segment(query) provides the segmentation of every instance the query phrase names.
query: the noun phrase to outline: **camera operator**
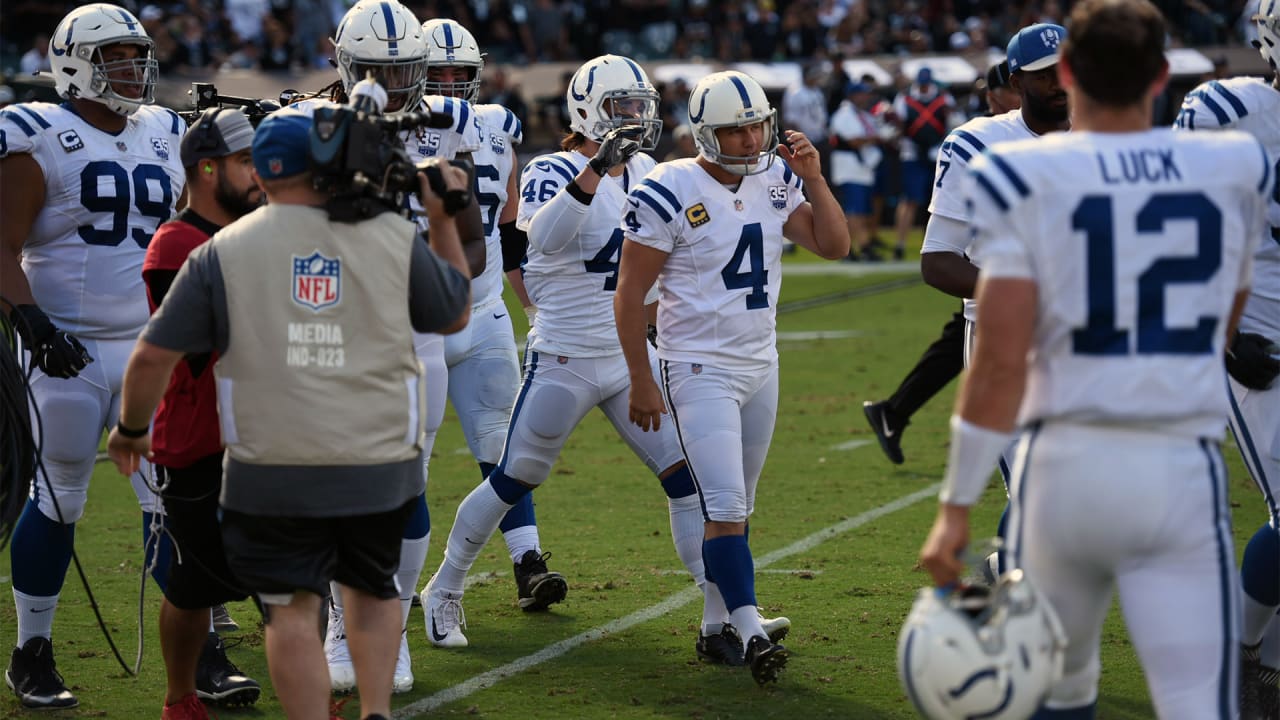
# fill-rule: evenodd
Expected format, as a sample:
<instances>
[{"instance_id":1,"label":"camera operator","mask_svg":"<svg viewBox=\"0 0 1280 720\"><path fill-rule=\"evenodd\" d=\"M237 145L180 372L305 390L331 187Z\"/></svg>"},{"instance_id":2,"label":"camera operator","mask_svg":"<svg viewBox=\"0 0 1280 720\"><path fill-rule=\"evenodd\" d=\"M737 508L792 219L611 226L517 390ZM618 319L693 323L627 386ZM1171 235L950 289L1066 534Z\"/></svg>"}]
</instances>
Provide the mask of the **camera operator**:
<instances>
[{"instance_id":1,"label":"camera operator","mask_svg":"<svg viewBox=\"0 0 1280 720\"><path fill-rule=\"evenodd\" d=\"M417 192L431 220L430 253L410 222L389 211L351 224L331 221L324 208L330 196L315 189L309 167L310 118L287 109L269 116L257 129L252 148L254 167L270 204L229 225L192 253L139 341L126 371L120 423L108 439L108 451L119 470L132 470L150 450L146 426L173 368L186 353L218 352L215 373L222 431L227 453L222 494L222 537L231 569L256 598L264 616L269 673L288 717L326 717L330 687L317 620L330 579L340 583L347 613L347 629L365 719L387 717L401 627L394 578L402 528L421 489L421 459L425 402L423 370L414 353L411 331L455 333L469 320L469 275L454 221L426 175L452 193L468 190L465 171L440 162L426 167Z\"/></svg>"}]
</instances>

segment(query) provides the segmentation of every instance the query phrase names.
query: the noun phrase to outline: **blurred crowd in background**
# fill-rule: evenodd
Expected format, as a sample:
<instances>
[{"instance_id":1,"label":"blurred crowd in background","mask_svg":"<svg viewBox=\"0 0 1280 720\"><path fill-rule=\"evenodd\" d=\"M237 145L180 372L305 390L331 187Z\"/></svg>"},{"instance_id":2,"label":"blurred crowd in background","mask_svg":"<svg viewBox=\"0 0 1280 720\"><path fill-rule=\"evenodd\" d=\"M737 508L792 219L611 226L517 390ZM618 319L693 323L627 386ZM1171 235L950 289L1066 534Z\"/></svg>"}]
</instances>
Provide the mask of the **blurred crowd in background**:
<instances>
[{"instance_id":1,"label":"blurred crowd in background","mask_svg":"<svg viewBox=\"0 0 1280 720\"><path fill-rule=\"evenodd\" d=\"M1062 23L1071 6L1070 0L411 0L405 3L419 18L452 17L471 29L492 64L584 60L610 51L640 60L671 59L812 61L824 57L985 51L989 47L1002 48L1016 29L1035 22ZM164 74L231 69L286 71L327 67L333 50L328 40L351 0L125 0L121 4L137 14L157 43L157 56ZM30 71L47 65L48 35L67 11L79 3L12 0L5 3L0 32L0 66L9 71ZM1171 45L1213 45L1243 41L1256 0L1155 0L1172 23Z\"/></svg>"}]
</instances>

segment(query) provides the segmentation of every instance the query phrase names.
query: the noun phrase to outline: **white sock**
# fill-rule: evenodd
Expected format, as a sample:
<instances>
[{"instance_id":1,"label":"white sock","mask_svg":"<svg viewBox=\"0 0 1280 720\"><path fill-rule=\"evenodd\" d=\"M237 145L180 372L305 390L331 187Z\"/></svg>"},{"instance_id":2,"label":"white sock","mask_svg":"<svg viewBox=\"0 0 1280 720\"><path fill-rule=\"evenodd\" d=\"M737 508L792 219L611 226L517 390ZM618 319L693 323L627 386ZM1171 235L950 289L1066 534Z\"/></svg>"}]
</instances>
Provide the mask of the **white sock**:
<instances>
[{"instance_id":1,"label":"white sock","mask_svg":"<svg viewBox=\"0 0 1280 720\"><path fill-rule=\"evenodd\" d=\"M733 624L738 631L743 643L744 649L752 637L767 637L767 634L761 625L757 608L751 605L745 605L730 612L730 616Z\"/></svg>"},{"instance_id":2,"label":"white sock","mask_svg":"<svg viewBox=\"0 0 1280 720\"><path fill-rule=\"evenodd\" d=\"M417 592L417 586L427 557L430 538L430 531L424 537L409 539L402 539L399 565L396 572L396 576L401 595L400 600L401 605L402 627L406 627L413 599Z\"/></svg>"},{"instance_id":3,"label":"white sock","mask_svg":"<svg viewBox=\"0 0 1280 720\"><path fill-rule=\"evenodd\" d=\"M698 586L702 587L705 581L705 571L702 555L702 549L705 521L702 514L698 496L694 494L683 498L668 498L671 531L673 543L680 559L689 572Z\"/></svg>"},{"instance_id":4,"label":"white sock","mask_svg":"<svg viewBox=\"0 0 1280 720\"><path fill-rule=\"evenodd\" d=\"M702 624L702 634L709 635L717 633L723 628L723 624L729 621L729 612L717 585L713 582L705 581L702 587L704 595L704 602Z\"/></svg>"},{"instance_id":5,"label":"white sock","mask_svg":"<svg viewBox=\"0 0 1280 720\"><path fill-rule=\"evenodd\" d=\"M497 528L501 520L513 505L507 504L497 495L488 481L483 481L460 504L447 542L444 559L435 577L435 589L461 594L464 590L465 578L484 546Z\"/></svg>"},{"instance_id":6,"label":"white sock","mask_svg":"<svg viewBox=\"0 0 1280 720\"><path fill-rule=\"evenodd\" d=\"M212 608L210 611L210 615L209 632L214 633L215 631L213 619Z\"/></svg>"},{"instance_id":7,"label":"white sock","mask_svg":"<svg viewBox=\"0 0 1280 720\"><path fill-rule=\"evenodd\" d=\"M17 616L17 644L20 648L33 638L38 637L51 638L52 623L60 595L48 596L29 596L13 588L13 594Z\"/></svg>"},{"instance_id":8,"label":"white sock","mask_svg":"<svg viewBox=\"0 0 1280 720\"><path fill-rule=\"evenodd\" d=\"M342 595L339 583L335 581L330 581L331 600L334 613L339 616L343 616L344 612L344 607L342 599Z\"/></svg>"},{"instance_id":9,"label":"white sock","mask_svg":"<svg viewBox=\"0 0 1280 720\"><path fill-rule=\"evenodd\" d=\"M504 532L504 538L513 563L518 563L523 556L525 552L532 551L540 552L539 532L536 525L527 525Z\"/></svg>"},{"instance_id":10,"label":"white sock","mask_svg":"<svg viewBox=\"0 0 1280 720\"><path fill-rule=\"evenodd\" d=\"M1270 668L1280 668L1280 614L1276 614L1264 633L1260 658L1263 665Z\"/></svg>"},{"instance_id":11,"label":"white sock","mask_svg":"<svg viewBox=\"0 0 1280 720\"><path fill-rule=\"evenodd\" d=\"M1243 614L1241 640L1243 644L1250 645L1256 644L1262 640L1269 626L1275 623L1277 607L1260 604L1247 593L1240 593L1243 597Z\"/></svg>"}]
</instances>

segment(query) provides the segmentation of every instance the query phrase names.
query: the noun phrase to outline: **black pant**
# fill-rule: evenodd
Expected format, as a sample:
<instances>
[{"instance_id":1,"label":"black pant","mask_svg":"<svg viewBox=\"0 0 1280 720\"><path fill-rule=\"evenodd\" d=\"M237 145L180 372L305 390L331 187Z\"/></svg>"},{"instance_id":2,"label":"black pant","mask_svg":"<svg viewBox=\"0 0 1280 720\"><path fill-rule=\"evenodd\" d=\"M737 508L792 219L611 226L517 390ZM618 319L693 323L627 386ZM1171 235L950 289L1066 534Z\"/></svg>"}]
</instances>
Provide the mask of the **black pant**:
<instances>
[{"instance_id":1,"label":"black pant","mask_svg":"<svg viewBox=\"0 0 1280 720\"><path fill-rule=\"evenodd\" d=\"M962 312L956 312L943 327L941 336L930 345L887 402L888 407L894 419L905 425L909 418L962 371L964 366L964 340L965 320Z\"/></svg>"},{"instance_id":2,"label":"black pant","mask_svg":"<svg viewBox=\"0 0 1280 720\"><path fill-rule=\"evenodd\" d=\"M219 497L222 484L222 451L200 459L185 468L156 468L167 482L161 492L166 514L166 524L175 545L165 595L171 604L179 608L193 610L247 598L248 594L229 568L223 546L219 520Z\"/></svg>"}]
</instances>

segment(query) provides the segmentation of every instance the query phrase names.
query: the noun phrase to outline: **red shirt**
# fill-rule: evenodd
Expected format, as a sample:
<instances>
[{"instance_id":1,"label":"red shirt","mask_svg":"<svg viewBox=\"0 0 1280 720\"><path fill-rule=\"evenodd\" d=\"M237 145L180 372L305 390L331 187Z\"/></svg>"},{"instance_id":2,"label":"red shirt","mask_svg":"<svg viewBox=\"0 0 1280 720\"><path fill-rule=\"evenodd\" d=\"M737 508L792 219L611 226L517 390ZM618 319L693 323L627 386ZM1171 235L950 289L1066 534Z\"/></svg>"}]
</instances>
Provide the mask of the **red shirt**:
<instances>
[{"instance_id":1,"label":"red shirt","mask_svg":"<svg viewBox=\"0 0 1280 720\"><path fill-rule=\"evenodd\" d=\"M155 417L152 432L152 448L156 463L165 467L184 468L209 455L222 452L223 447L219 427L213 365L217 358L216 354L188 355L173 371ZM161 224L153 236L146 253L142 273L146 285L150 311L154 313L188 255L207 240L219 227L188 209L179 214L174 220Z\"/></svg>"}]
</instances>

